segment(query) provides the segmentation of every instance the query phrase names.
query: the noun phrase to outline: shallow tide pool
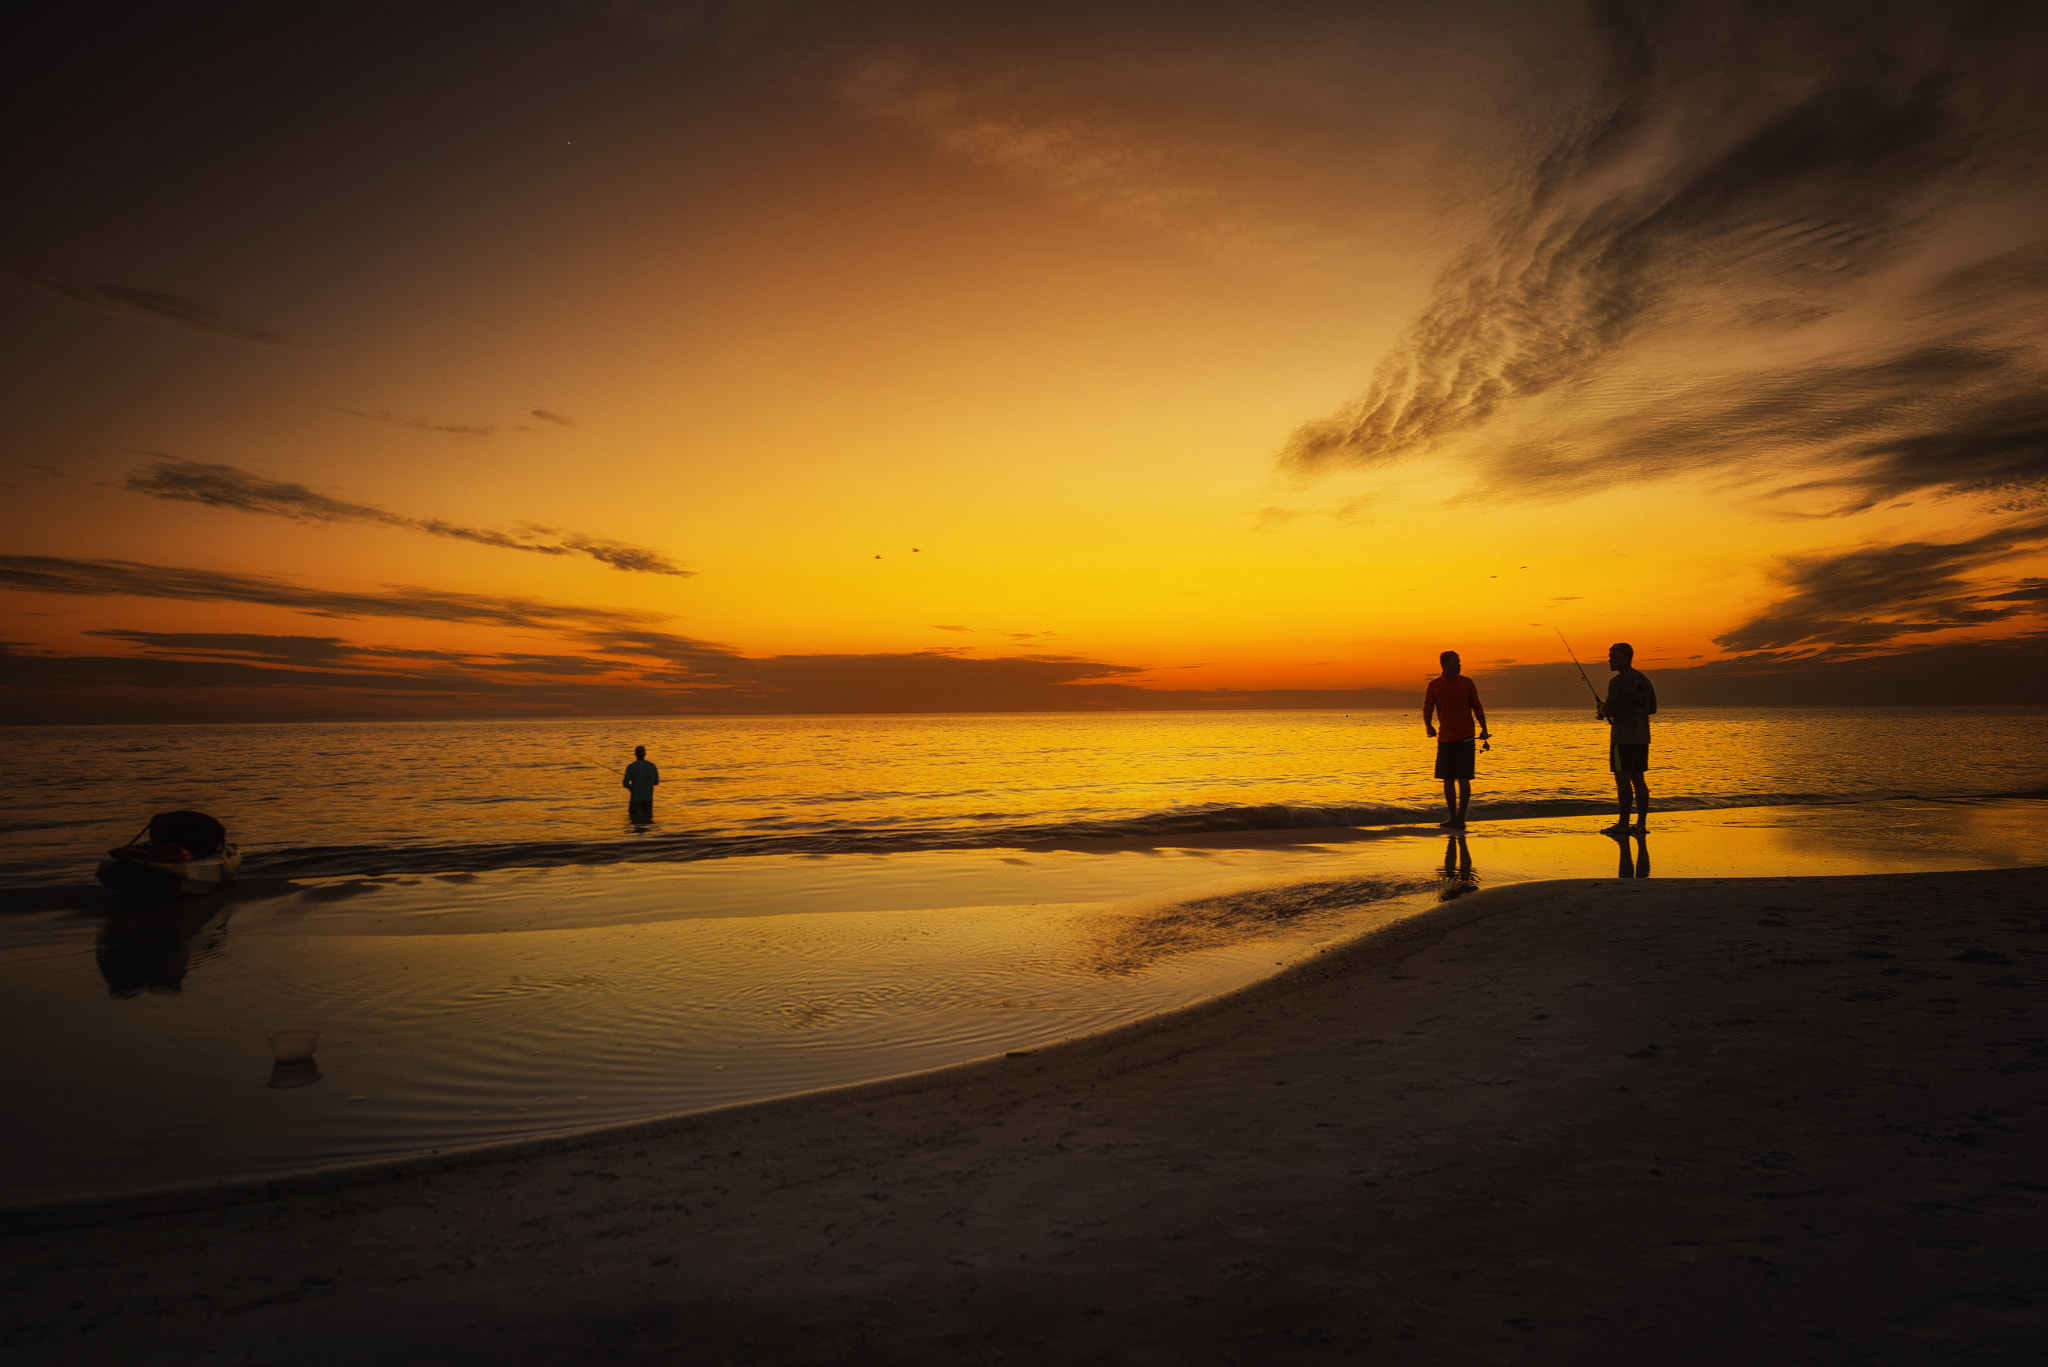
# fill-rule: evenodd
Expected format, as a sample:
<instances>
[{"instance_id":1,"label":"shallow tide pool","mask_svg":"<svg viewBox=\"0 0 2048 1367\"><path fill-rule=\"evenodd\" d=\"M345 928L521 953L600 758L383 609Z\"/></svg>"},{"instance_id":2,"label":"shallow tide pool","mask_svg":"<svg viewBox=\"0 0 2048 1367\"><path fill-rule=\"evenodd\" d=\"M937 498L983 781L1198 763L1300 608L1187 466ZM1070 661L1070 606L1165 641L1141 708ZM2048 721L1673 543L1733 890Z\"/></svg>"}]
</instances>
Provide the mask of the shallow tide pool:
<instances>
[{"instance_id":1,"label":"shallow tide pool","mask_svg":"<svg viewBox=\"0 0 2048 1367\"><path fill-rule=\"evenodd\" d=\"M34 1121L0 1136L0 1205L143 1189L413 1154L641 1119L950 1064L1108 1028L1243 985L1331 943L1474 888L1532 878L1851 873L2048 864L2048 801L1904 802L1687 814L1662 820L1648 841L1600 837L1591 818L1481 823L1462 841L1421 830L1242 833L1174 846L1076 842L1057 848L758 858L385 879L249 880L227 894L154 910L120 909L95 890L14 901L0 920L0 1020L7 1032L6 1091ZM271 1034L318 1031L311 1061L276 1063Z\"/></svg>"}]
</instances>

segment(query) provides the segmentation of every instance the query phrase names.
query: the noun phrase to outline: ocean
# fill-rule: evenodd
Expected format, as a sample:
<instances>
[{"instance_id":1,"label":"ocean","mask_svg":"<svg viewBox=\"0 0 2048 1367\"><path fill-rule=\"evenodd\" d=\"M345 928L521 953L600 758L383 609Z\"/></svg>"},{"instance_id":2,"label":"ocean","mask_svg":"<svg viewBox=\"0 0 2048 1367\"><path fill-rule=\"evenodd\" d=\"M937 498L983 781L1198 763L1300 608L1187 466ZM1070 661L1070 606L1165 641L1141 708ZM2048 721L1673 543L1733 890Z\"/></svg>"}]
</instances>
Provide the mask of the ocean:
<instances>
[{"instance_id":1,"label":"ocean","mask_svg":"<svg viewBox=\"0 0 2048 1367\"><path fill-rule=\"evenodd\" d=\"M1601 837L1612 799L1603 728L1580 710L1503 710L1480 763L1469 833L1444 834L1430 746L1412 713L1352 712L638 719L9 729L1 773L14 800L0 840L0 1028L17 1045L0 1058L0 1085L31 1122L0 1132L0 1207L212 1183L555 1135L958 1063L1116 1026L1239 987L1368 929L1477 889L1530 878L1797 875L2048 864L2048 707L1679 709L1658 719L1649 780L1656 814L1647 839ZM125 905L89 882L98 855L172 807L218 816L248 855L242 877L222 892L159 907ZM630 819L616 772L644 744L664 775L651 820ZM294 1031L318 1035L312 1058L285 1062L273 1047Z\"/></svg>"},{"instance_id":2,"label":"ocean","mask_svg":"<svg viewBox=\"0 0 2048 1367\"><path fill-rule=\"evenodd\" d=\"M154 811L190 807L218 816L242 846L250 876L370 876L794 854L990 848L1090 838L1160 838L1230 831L1393 826L1440 819L1440 785L1430 776L1434 747L1411 712L1256 712L606 719L10 728L0 770L13 810L0 828L0 880L16 886L75 882ZM1695 811L1901 798L1955 800L2048 795L2048 707L1722 708L1676 711L1657 718L1650 784L1658 810ZM1474 819L1557 817L1604 812L1612 798L1605 734L1586 709L1499 710L1474 790ZM663 773L652 822L630 822L617 774L642 744Z\"/></svg>"}]
</instances>

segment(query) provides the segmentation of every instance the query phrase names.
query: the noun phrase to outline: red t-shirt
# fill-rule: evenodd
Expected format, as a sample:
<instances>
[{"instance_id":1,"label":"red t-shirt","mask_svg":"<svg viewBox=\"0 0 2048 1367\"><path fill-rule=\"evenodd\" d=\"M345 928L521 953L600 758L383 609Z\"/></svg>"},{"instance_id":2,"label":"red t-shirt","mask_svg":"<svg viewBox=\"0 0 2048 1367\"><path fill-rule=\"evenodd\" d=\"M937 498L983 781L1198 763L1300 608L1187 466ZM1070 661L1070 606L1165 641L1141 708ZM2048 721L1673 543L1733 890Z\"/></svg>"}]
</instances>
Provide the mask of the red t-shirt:
<instances>
[{"instance_id":1,"label":"red t-shirt","mask_svg":"<svg viewBox=\"0 0 2048 1367\"><path fill-rule=\"evenodd\" d=\"M1435 713L1439 744L1472 739L1476 735L1473 720L1475 710L1482 710L1474 682L1470 677L1461 674L1451 678L1438 677L1431 680L1426 689L1424 714L1426 723Z\"/></svg>"}]
</instances>

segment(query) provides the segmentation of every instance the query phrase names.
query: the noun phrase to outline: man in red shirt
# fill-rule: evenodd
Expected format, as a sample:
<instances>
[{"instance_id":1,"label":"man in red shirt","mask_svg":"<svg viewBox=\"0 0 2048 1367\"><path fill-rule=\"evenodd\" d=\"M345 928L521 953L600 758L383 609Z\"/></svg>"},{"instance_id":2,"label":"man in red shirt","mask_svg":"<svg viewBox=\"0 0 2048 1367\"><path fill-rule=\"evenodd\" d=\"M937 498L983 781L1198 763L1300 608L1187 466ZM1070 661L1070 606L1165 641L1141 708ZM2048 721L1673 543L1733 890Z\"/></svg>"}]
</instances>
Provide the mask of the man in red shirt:
<instances>
[{"instance_id":1,"label":"man in red shirt","mask_svg":"<svg viewBox=\"0 0 2048 1367\"><path fill-rule=\"evenodd\" d=\"M1430 681L1425 692L1424 717L1426 734L1437 739L1436 777L1442 781L1449 817L1440 828L1464 829L1475 762L1474 718L1478 725L1477 741L1490 740L1485 714L1473 681L1461 674L1461 659L1455 651L1444 651L1441 655L1442 675Z\"/></svg>"}]
</instances>

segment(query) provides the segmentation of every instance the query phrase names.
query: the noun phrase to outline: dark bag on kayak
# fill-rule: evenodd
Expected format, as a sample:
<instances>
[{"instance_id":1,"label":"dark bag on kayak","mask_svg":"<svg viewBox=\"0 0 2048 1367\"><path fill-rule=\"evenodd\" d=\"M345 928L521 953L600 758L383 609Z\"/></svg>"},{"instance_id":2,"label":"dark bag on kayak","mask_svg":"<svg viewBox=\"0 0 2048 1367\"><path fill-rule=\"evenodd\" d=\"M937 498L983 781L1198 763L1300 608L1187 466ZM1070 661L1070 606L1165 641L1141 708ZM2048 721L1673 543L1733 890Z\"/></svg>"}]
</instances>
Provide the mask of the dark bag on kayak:
<instances>
[{"instance_id":1,"label":"dark bag on kayak","mask_svg":"<svg viewBox=\"0 0 2048 1367\"><path fill-rule=\"evenodd\" d=\"M149 839L153 845L182 847L192 859L205 859L218 854L226 840L226 829L215 819L203 813L182 810L157 814L149 820Z\"/></svg>"}]
</instances>

